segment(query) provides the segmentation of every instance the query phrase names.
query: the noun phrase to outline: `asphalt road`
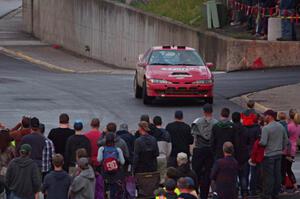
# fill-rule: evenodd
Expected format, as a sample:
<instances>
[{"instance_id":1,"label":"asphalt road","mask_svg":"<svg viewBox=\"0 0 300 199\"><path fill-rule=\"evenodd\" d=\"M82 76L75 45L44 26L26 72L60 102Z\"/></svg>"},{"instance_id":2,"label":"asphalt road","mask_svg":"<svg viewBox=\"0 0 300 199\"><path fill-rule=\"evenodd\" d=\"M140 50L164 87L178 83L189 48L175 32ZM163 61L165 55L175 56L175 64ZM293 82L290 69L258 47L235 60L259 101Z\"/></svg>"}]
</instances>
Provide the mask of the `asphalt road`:
<instances>
[{"instance_id":1,"label":"asphalt road","mask_svg":"<svg viewBox=\"0 0 300 199\"><path fill-rule=\"evenodd\" d=\"M87 129L89 120L94 117L99 117L103 123L102 128L108 122L113 121L119 124L125 122L129 124L130 129L135 129L138 121L141 114L149 114L150 116L161 115L166 123L173 120L173 114L175 110L183 110L185 115L185 120L190 123L201 114L201 103L192 100L168 101L159 101L151 106L144 106L141 100L137 100L133 96L132 81L133 77L129 75L75 74L57 73L45 70L26 62L0 54L0 91L1 95L0 106L0 121L11 127L20 120L23 115L36 116L46 124L46 131L53 127L57 126L59 114L63 112L70 114L71 120L82 119ZM291 68L289 69L281 69L261 71L252 71L217 74L215 76L216 83L215 90L215 114L218 118L218 113L222 107L228 107L233 111L240 111L242 108L229 101L228 98L251 92L281 85L291 84L300 82L300 68Z\"/></svg>"},{"instance_id":2,"label":"asphalt road","mask_svg":"<svg viewBox=\"0 0 300 199\"><path fill-rule=\"evenodd\" d=\"M58 117L60 113L65 112L69 114L72 122L77 119L83 119L87 131L89 120L94 117L100 117L103 128L107 122L113 121L119 124L123 122L128 123L131 130L137 129L137 123L141 114L148 114L152 116L158 115L162 116L165 123L169 122L173 120L173 114L175 110L183 110L185 115L185 120L190 123L201 114L201 104L190 100L180 101L160 101L152 106L144 106L141 100L137 100L133 96L132 81L133 77L128 75L73 74L55 73L42 69L38 66L13 58L0 54L0 121L4 123L9 127L13 126L20 120L23 115L39 117L42 122L46 124L46 132L58 125ZM233 111L240 111L243 109L227 99L240 95L282 85L292 84L300 82L300 68L291 68L289 69L280 69L261 71L250 71L219 74L215 75L216 84L215 87L215 116L218 117L218 113L222 107L228 107ZM300 175L300 161L298 156L294 168L297 179Z\"/></svg>"}]
</instances>

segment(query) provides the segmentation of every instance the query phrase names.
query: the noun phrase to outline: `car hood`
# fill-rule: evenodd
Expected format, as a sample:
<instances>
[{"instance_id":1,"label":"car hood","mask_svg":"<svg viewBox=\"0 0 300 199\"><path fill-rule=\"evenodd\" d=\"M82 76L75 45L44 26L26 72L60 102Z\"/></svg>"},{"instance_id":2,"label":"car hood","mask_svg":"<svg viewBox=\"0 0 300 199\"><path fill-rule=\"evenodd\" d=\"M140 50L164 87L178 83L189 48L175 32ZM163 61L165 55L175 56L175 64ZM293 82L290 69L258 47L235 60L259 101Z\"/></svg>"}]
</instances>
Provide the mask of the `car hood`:
<instances>
[{"instance_id":1,"label":"car hood","mask_svg":"<svg viewBox=\"0 0 300 199\"><path fill-rule=\"evenodd\" d=\"M148 66L147 67L147 72L146 74L147 78L160 79L168 80L177 79L189 79L193 80L204 79L211 79L212 75L209 69L205 66L188 66L180 65L176 66L156 65L150 65Z\"/></svg>"}]
</instances>

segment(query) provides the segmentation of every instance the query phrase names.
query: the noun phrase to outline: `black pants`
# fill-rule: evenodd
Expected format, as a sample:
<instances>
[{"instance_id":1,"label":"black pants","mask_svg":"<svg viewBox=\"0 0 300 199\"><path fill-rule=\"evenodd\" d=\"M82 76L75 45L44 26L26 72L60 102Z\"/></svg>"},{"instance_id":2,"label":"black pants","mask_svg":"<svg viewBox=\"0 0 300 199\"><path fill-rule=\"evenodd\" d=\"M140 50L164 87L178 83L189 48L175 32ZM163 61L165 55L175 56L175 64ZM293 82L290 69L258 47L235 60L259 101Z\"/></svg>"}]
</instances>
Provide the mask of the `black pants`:
<instances>
[{"instance_id":1,"label":"black pants","mask_svg":"<svg viewBox=\"0 0 300 199\"><path fill-rule=\"evenodd\" d=\"M205 147L203 148L194 148L193 152L192 163L192 167L193 169L196 173L197 174L200 187L200 198L203 199L207 199L208 197L210 185L210 175L213 164L213 155L211 150L210 147Z\"/></svg>"},{"instance_id":2,"label":"black pants","mask_svg":"<svg viewBox=\"0 0 300 199\"><path fill-rule=\"evenodd\" d=\"M292 170L292 166L293 162L286 159L286 156L282 156L281 170L282 184L283 185L285 185L285 178L287 174L289 178L294 185L296 183L296 179L294 174ZM292 160L294 160L294 157L292 157Z\"/></svg>"}]
</instances>

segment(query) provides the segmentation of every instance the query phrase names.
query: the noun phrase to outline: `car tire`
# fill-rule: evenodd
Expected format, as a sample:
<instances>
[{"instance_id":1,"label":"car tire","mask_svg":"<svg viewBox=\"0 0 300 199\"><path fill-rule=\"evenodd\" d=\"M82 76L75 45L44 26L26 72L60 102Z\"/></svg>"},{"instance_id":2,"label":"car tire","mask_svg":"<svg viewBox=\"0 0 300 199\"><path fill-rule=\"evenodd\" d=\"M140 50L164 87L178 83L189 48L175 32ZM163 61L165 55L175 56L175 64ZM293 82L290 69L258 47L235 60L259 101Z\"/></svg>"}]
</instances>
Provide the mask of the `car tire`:
<instances>
[{"instance_id":1,"label":"car tire","mask_svg":"<svg viewBox=\"0 0 300 199\"><path fill-rule=\"evenodd\" d=\"M138 75L135 75L134 82L134 88L135 98L140 99L143 97L143 88L138 85L137 76Z\"/></svg>"},{"instance_id":2,"label":"car tire","mask_svg":"<svg viewBox=\"0 0 300 199\"><path fill-rule=\"evenodd\" d=\"M213 104L214 102L214 98L212 97L208 97L210 98L206 98L205 101L205 102L209 104Z\"/></svg>"},{"instance_id":3,"label":"car tire","mask_svg":"<svg viewBox=\"0 0 300 199\"><path fill-rule=\"evenodd\" d=\"M149 105L153 103L152 102L153 98L148 96L147 94L147 90L146 83L144 80L142 92L143 96L143 102L145 105Z\"/></svg>"}]
</instances>

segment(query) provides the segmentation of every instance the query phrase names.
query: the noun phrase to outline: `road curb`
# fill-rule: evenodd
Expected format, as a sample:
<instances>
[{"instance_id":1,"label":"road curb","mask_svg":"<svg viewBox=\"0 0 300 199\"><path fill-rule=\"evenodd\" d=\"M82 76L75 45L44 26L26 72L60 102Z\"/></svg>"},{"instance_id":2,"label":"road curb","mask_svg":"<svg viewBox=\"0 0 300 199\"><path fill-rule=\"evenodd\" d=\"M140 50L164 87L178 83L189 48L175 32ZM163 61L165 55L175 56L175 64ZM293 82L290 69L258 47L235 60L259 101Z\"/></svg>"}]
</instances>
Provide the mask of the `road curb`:
<instances>
[{"instance_id":1,"label":"road curb","mask_svg":"<svg viewBox=\"0 0 300 199\"><path fill-rule=\"evenodd\" d=\"M42 61L38 59L36 59L24 54L24 53L18 51L12 50L2 47L1 46L0 50L5 53L9 55L24 59L25 60L32 63L45 67L48 69L57 71L62 72L71 73L75 73L75 71L70 69L68 69L58 66L48 63L44 61Z\"/></svg>"},{"instance_id":2,"label":"road curb","mask_svg":"<svg viewBox=\"0 0 300 199\"><path fill-rule=\"evenodd\" d=\"M257 102L255 102L255 110L258 112L263 113L268 110L271 109ZM249 96L254 94L256 93L251 93L244 95L240 96L240 97L245 103L245 104L250 100Z\"/></svg>"},{"instance_id":3,"label":"road curb","mask_svg":"<svg viewBox=\"0 0 300 199\"><path fill-rule=\"evenodd\" d=\"M126 74L130 75L134 74L134 70L125 70L120 69L116 70L102 69L91 70L83 71L78 71L70 69L69 69L59 66L37 59L34 58L21 52L16 50L12 50L4 47L0 47L0 51L4 52L4 53L12 56L17 57L29 62L40 66L46 69L58 72L70 73L87 74L95 74L93 73L106 74L117 75Z\"/></svg>"},{"instance_id":4,"label":"road curb","mask_svg":"<svg viewBox=\"0 0 300 199\"><path fill-rule=\"evenodd\" d=\"M8 12L0 16L0 20L4 19L5 17L13 13L23 7L21 6Z\"/></svg>"}]
</instances>

